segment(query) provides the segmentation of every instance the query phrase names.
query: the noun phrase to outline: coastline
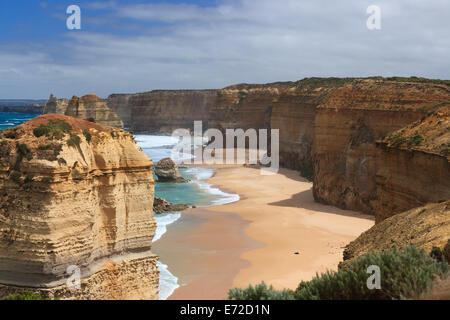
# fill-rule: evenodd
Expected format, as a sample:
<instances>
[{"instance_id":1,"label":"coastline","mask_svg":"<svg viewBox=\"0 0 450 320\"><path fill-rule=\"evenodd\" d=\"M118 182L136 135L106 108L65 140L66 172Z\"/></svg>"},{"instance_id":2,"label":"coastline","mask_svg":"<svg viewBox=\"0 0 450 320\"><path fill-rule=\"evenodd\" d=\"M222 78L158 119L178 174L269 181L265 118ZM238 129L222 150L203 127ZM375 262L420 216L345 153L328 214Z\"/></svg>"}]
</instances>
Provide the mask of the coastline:
<instances>
[{"instance_id":1,"label":"coastline","mask_svg":"<svg viewBox=\"0 0 450 320\"><path fill-rule=\"evenodd\" d=\"M237 165L209 165L204 167L213 168L217 171L206 182L226 192L239 194L240 201L204 208L190 209L183 212L181 218L175 223L168 226L168 230L163 237L163 241L155 242L155 251L178 279L180 286L169 298L174 300L181 299L226 299L229 288L244 287L264 281L278 289L287 288L295 289L302 280L309 280L318 272L323 272L328 269L335 270L342 259L343 247L373 225L374 221L372 216L336 208L314 202L311 189L312 185L292 170L282 168L276 175L264 176L260 175L259 169Z\"/></svg>"}]
</instances>

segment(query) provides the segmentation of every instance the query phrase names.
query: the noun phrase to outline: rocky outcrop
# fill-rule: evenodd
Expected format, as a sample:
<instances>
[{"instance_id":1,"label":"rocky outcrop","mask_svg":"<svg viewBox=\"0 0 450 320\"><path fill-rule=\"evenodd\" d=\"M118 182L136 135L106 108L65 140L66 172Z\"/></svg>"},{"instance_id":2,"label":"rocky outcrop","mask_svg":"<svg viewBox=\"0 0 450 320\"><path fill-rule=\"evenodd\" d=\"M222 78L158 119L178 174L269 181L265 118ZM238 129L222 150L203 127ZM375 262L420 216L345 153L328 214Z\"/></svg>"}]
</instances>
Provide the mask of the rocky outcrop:
<instances>
[{"instance_id":1,"label":"rocky outcrop","mask_svg":"<svg viewBox=\"0 0 450 320\"><path fill-rule=\"evenodd\" d=\"M20 290L29 289L40 292L43 296L62 299L157 299L158 294L159 274L156 266L157 258L151 251L156 226L152 210L154 194L154 183L152 171L152 162L135 143L131 134L122 130L61 115L50 114L34 118L21 126L3 131L0 146L0 296ZM71 271L80 270L81 282L79 289L67 286Z\"/></svg>"},{"instance_id":2,"label":"rocky outcrop","mask_svg":"<svg viewBox=\"0 0 450 320\"><path fill-rule=\"evenodd\" d=\"M170 158L164 158L159 161L155 167L155 173L158 178L159 183L160 182L170 182L179 183L188 182L183 178L182 178L178 170L176 163Z\"/></svg>"},{"instance_id":3,"label":"rocky outcrop","mask_svg":"<svg viewBox=\"0 0 450 320\"><path fill-rule=\"evenodd\" d=\"M450 199L450 105L438 106L436 111L432 112L426 117L412 124L390 134L378 143L379 157L378 168L376 177L377 191L377 199L376 222L381 221L393 215L415 207L422 206L430 202L437 202Z\"/></svg>"},{"instance_id":4,"label":"rocky outcrop","mask_svg":"<svg viewBox=\"0 0 450 320\"><path fill-rule=\"evenodd\" d=\"M346 246L344 252L344 261L353 259L374 251L398 249L403 249L408 246L415 246L423 249L429 254L433 247L438 247L445 252L450 236L450 201L438 204L430 204L426 206L413 209L393 216L377 224Z\"/></svg>"},{"instance_id":5,"label":"rocky outcrop","mask_svg":"<svg viewBox=\"0 0 450 320\"><path fill-rule=\"evenodd\" d=\"M92 94L89 94L79 98L75 96L70 100L68 106L66 110L65 115L81 119L87 120L91 120L98 123L108 126L119 128L123 128L123 122L117 115L114 111L108 108L106 101Z\"/></svg>"},{"instance_id":6,"label":"rocky outcrop","mask_svg":"<svg viewBox=\"0 0 450 320\"><path fill-rule=\"evenodd\" d=\"M69 101L68 100L63 98L59 99L52 94L51 94L49 98L42 111L43 114L53 113L56 114L65 114L66 111L68 106Z\"/></svg>"},{"instance_id":7,"label":"rocky outcrop","mask_svg":"<svg viewBox=\"0 0 450 320\"><path fill-rule=\"evenodd\" d=\"M155 197L153 207L153 209L156 214L160 214L168 212L181 211L185 210L185 209L189 208L189 204L175 204L171 203L164 199Z\"/></svg>"}]
</instances>

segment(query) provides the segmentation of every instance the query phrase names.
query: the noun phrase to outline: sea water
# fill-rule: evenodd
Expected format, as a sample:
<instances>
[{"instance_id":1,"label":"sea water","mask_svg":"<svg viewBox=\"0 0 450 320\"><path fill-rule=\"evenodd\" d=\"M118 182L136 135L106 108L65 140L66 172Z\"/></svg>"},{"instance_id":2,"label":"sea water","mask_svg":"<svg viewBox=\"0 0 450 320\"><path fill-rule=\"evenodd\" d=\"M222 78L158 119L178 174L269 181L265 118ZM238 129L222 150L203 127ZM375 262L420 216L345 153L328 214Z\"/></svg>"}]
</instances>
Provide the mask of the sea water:
<instances>
[{"instance_id":1,"label":"sea water","mask_svg":"<svg viewBox=\"0 0 450 320\"><path fill-rule=\"evenodd\" d=\"M155 187L155 196L163 198L170 202L177 204L185 203L199 207L206 207L234 202L239 200L239 195L226 193L215 187L209 184L206 180L212 177L215 171L214 169L201 167L190 167L180 166L179 171L183 178L188 179L189 183L162 183L156 182ZM151 159L156 163L160 160L167 157L172 157L172 150L179 140L169 136L135 135L136 142ZM170 272L168 266L161 262L157 262L160 273L160 284L159 288L160 294L159 298L163 300L167 299L179 286L177 277ZM182 215L178 212L155 215L157 226L153 242L159 241L165 232L167 232L167 226L177 221ZM191 159L191 155L185 155L181 157L177 154L177 158Z\"/></svg>"},{"instance_id":2,"label":"sea water","mask_svg":"<svg viewBox=\"0 0 450 320\"><path fill-rule=\"evenodd\" d=\"M207 183L206 180L212 177L215 170L210 168L198 167L186 167L182 166L179 170L181 175L186 179L191 180L187 183L155 183L155 196L163 198L170 202L177 204L186 203L200 207L205 207L239 201L239 196L235 194L228 194L213 186ZM142 135L135 135L135 141L154 162L155 164L160 160L167 157L172 157L172 149L179 142L175 138L168 136ZM162 301L166 299L179 287L177 277L170 272L168 266L161 262L157 262L160 273L159 297ZM12 113L0 113L0 130L2 130L19 125L39 115L40 114ZM159 215L155 215L157 226L153 242L159 241L167 230L167 226L177 221L182 215L178 212L172 212ZM192 157L189 155L177 156L178 160L181 158L188 159ZM193 144L197 147L201 143L197 142Z\"/></svg>"}]
</instances>

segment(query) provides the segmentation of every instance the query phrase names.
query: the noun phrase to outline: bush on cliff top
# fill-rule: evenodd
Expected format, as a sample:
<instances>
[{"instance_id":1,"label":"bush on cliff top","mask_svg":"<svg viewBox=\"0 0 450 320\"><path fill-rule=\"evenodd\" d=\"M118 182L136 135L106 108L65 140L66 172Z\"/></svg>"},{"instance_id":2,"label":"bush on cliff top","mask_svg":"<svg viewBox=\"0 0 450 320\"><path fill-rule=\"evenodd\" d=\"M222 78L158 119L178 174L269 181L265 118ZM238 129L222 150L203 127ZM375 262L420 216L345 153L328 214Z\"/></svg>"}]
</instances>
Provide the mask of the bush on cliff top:
<instances>
[{"instance_id":1,"label":"bush on cliff top","mask_svg":"<svg viewBox=\"0 0 450 320\"><path fill-rule=\"evenodd\" d=\"M42 298L40 294L32 292L27 290L28 291L21 292L23 293L12 294L2 298L0 300L44 300L46 299Z\"/></svg>"},{"instance_id":2,"label":"bush on cliff top","mask_svg":"<svg viewBox=\"0 0 450 320\"><path fill-rule=\"evenodd\" d=\"M278 291L260 285L258 289L251 287L244 289L233 289L229 291L229 299L240 300L255 300L272 298L281 300L293 298L299 300L348 300L353 299L357 300L380 299L404 299L417 296L432 286L433 282L439 278L449 274L450 269L447 263L437 261L429 257L423 250L419 250L413 247L409 247L401 251L396 250L370 253L351 262L346 266L340 268L337 272L329 271L307 282L302 281L295 291L286 290ZM372 265L379 266L381 271L381 289L368 290L366 283L370 275L367 272L367 268Z\"/></svg>"},{"instance_id":3,"label":"bush on cliff top","mask_svg":"<svg viewBox=\"0 0 450 320\"><path fill-rule=\"evenodd\" d=\"M45 135L47 137L53 139L59 140L63 138L66 133L69 134L72 130L72 126L68 123L66 121L57 119L58 120L51 120L47 123L46 124L42 124L37 128L34 129L33 132L36 137L40 137Z\"/></svg>"},{"instance_id":4,"label":"bush on cliff top","mask_svg":"<svg viewBox=\"0 0 450 320\"><path fill-rule=\"evenodd\" d=\"M77 147L79 146L81 142L81 138L79 136L75 135L70 135L70 137L67 141L67 145L70 147Z\"/></svg>"}]
</instances>

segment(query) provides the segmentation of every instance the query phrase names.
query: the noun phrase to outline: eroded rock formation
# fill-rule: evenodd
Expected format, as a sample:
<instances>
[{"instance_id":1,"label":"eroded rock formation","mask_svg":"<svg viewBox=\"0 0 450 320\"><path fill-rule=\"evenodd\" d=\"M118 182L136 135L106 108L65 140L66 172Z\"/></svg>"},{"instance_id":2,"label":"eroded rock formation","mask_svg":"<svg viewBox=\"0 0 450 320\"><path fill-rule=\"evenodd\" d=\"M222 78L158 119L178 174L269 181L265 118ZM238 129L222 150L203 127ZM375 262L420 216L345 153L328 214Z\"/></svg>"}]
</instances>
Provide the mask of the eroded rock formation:
<instances>
[{"instance_id":1,"label":"eroded rock formation","mask_svg":"<svg viewBox=\"0 0 450 320\"><path fill-rule=\"evenodd\" d=\"M166 158L162 159L156 164L155 169L155 173L158 178L158 181L163 182L169 182L180 183L187 182L180 174L178 170L178 168L175 162L170 158Z\"/></svg>"},{"instance_id":2,"label":"eroded rock formation","mask_svg":"<svg viewBox=\"0 0 450 320\"><path fill-rule=\"evenodd\" d=\"M79 98L75 96L69 101L68 106L66 110L65 115L77 118L86 120L90 119L96 122L101 124L118 128L123 128L123 122L118 116L115 111L111 110L107 105L106 101L92 94L89 94Z\"/></svg>"},{"instance_id":3,"label":"eroded rock formation","mask_svg":"<svg viewBox=\"0 0 450 320\"><path fill-rule=\"evenodd\" d=\"M157 258L151 251L156 225L153 215L154 181L152 171L152 162L135 143L131 134L122 130L61 115L49 114L32 119L18 127L3 131L0 144L0 296L28 288L48 297L64 299L157 299L158 293L159 273L156 266ZM72 290L66 285L70 276L67 271L71 265L81 269L81 288Z\"/></svg>"},{"instance_id":4,"label":"eroded rock formation","mask_svg":"<svg viewBox=\"0 0 450 320\"><path fill-rule=\"evenodd\" d=\"M60 114L65 114L66 111L68 106L69 101L68 100L63 98L59 99L52 94L51 94L48 101L47 102L44 107L42 113L45 114L51 113Z\"/></svg>"},{"instance_id":5,"label":"eroded rock formation","mask_svg":"<svg viewBox=\"0 0 450 320\"><path fill-rule=\"evenodd\" d=\"M173 204L162 198L155 197L154 202L153 209L156 214L160 214L168 212L181 211L185 210L185 209L189 208L189 204Z\"/></svg>"}]
</instances>

